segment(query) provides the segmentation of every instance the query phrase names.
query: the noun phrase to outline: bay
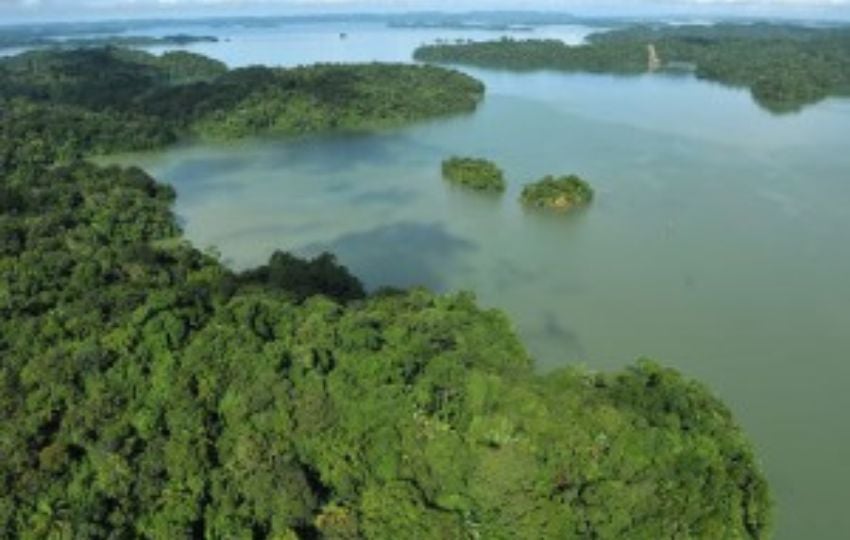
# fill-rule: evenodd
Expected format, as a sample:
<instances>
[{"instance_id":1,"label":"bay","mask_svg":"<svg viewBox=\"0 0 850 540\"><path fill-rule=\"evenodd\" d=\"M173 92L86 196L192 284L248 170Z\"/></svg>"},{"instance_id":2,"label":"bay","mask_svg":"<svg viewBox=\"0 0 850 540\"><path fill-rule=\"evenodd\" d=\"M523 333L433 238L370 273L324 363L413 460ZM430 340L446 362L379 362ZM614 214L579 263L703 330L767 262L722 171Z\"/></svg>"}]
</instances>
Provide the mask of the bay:
<instances>
[{"instance_id":1,"label":"bay","mask_svg":"<svg viewBox=\"0 0 850 540\"><path fill-rule=\"evenodd\" d=\"M727 403L754 440L778 500L777 538L845 538L850 536L850 516L844 510L844 487L850 483L850 427L844 415L850 404L850 288L850 100L828 100L792 115L775 116L757 107L747 92L680 76L650 75L637 77L465 70L487 83L489 96L475 114L430 122L392 131L185 145L152 154L121 156L118 162L139 164L178 190L176 210L184 221L187 237L200 247L215 246L234 268L262 264L276 248L310 256L329 249L370 287L424 285L439 291L474 290L482 305L506 310L542 371L574 363L593 369L618 369L640 356L650 356L706 383ZM187 47L237 66L260 64L288 66L323 61L409 61L414 46L437 39L486 39L500 34L477 31L398 29L363 23L294 25L271 28L192 29L221 36L223 41ZM529 214L516 201L523 184L546 174L579 173L595 187L598 198L588 210L564 216ZM503 198L484 197L450 188L440 178L440 160L454 154L488 157L503 166L510 186ZM533 33L578 42L592 30L579 27L550 27Z\"/></svg>"}]
</instances>

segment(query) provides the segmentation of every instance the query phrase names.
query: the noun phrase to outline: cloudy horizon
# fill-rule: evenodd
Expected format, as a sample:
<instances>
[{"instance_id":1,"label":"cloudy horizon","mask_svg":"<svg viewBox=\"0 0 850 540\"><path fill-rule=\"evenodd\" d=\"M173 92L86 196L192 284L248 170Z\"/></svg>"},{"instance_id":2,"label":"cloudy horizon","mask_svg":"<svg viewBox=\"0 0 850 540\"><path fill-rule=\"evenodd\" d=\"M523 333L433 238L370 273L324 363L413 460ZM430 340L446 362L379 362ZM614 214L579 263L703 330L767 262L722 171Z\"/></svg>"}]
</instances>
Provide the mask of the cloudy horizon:
<instances>
[{"instance_id":1,"label":"cloudy horizon","mask_svg":"<svg viewBox=\"0 0 850 540\"><path fill-rule=\"evenodd\" d=\"M505 11L510 10L532 10L569 12L581 16L619 15L630 16L667 14L671 15L812 18L824 18L850 20L850 0L552 0L537 0L521 2L517 0L459 0L449 3L432 0L0 0L0 22L81 20L111 18L217 16L250 15L296 15L326 13L439 11L451 12L481 10Z\"/></svg>"}]
</instances>

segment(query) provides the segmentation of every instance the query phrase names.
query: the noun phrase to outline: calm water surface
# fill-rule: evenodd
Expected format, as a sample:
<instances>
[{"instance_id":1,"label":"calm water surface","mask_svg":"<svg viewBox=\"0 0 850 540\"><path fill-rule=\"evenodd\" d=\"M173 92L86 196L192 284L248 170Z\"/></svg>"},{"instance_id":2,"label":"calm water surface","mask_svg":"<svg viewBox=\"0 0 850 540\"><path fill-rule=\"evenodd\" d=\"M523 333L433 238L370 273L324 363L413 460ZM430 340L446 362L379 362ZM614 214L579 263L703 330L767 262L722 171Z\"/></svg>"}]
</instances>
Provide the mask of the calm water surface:
<instances>
[{"instance_id":1,"label":"calm water surface","mask_svg":"<svg viewBox=\"0 0 850 540\"><path fill-rule=\"evenodd\" d=\"M370 286L422 284L441 291L471 289L484 305L506 310L543 370L579 362L595 369L620 368L639 356L653 357L709 384L732 408L756 443L779 502L777 538L850 538L850 514L844 509L850 477L850 431L846 417L850 402L850 260L850 101L829 100L795 115L775 117L759 109L746 92L685 78L654 76L628 78L542 73L524 75L468 70L488 83L488 98L476 114L375 134L347 134L291 140L254 140L225 145L194 145L128 158L178 189L177 213L185 220L186 235L200 247L215 246L235 268L262 263L275 248L310 255L330 249ZM374 25L317 25L279 29L228 30L231 41L190 47L236 66L257 63L289 65L319 61L408 60L415 45L438 38L488 38L494 34L428 30L393 30ZM586 211L565 216L527 215L516 203L522 184L548 173L573 173L587 177L597 190L598 200ZM510 185L503 199L478 196L449 188L440 180L440 160L453 153L492 157L505 168ZM587 29L560 26L542 32L574 42L582 40Z\"/></svg>"}]
</instances>

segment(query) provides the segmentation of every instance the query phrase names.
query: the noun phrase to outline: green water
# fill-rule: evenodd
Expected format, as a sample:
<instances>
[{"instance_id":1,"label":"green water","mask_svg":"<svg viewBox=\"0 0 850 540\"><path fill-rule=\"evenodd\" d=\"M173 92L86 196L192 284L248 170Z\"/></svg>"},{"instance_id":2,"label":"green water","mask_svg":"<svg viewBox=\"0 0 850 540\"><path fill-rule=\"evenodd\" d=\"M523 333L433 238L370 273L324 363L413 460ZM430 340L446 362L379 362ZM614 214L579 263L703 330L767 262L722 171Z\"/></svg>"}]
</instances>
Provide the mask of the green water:
<instances>
[{"instance_id":1,"label":"green water","mask_svg":"<svg viewBox=\"0 0 850 540\"><path fill-rule=\"evenodd\" d=\"M295 140L254 140L225 145L192 145L153 154L125 157L178 189L177 208L189 239L200 247L215 246L235 268L262 263L275 248L309 255L330 249L368 285L423 285L440 290L474 290L483 305L506 310L543 371L574 362L596 369L619 368L639 356L651 356L705 382L729 404L756 444L778 500L777 538L850 538L850 513L844 511L846 486L850 485L850 426L845 416L850 402L850 264L850 101L828 100L797 115L775 117L759 109L745 92L684 78L653 76L630 78L540 73L522 75L472 70L488 84L489 96L476 114L383 133L322 136ZM564 216L528 214L516 202L522 184L548 173L579 173L595 187L598 198L588 210ZM451 189L440 178L440 160L453 153L489 157L504 166L510 187L501 199ZM328 59L396 58L399 47L381 48L381 33ZM224 43L204 46L234 64L251 63ZM297 47L281 63L296 63ZM415 30L405 40L425 40ZM385 31L396 41L401 30Z\"/></svg>"}]
</instances>

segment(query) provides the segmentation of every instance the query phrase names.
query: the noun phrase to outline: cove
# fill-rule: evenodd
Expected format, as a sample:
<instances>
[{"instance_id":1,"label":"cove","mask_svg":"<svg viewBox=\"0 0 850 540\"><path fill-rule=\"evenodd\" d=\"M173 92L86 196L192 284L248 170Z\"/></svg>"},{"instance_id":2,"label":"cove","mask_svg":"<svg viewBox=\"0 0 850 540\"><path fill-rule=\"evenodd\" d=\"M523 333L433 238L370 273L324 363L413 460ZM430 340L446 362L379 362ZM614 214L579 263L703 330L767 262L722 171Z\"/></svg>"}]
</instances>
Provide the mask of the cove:
<instances>
[{"instance_id":1,"label":"cove","mask_svg":"<svg viewBox=\"0 0 850 540\"><path fill-rule=\"evenodd\" d=\"M178 190L177 208L189 239L200 247L215 246L233 267L243 268L264 262L275 248L309 256L329 249L371 288L387 285L474 290L482 304L507 311L542 370L570 363L602 369L621 366L642 355L653 357L705 382L727 402L755 441L777 498L777 538L831 538L850 531L850 518L843 512L842 495L850 476L845 457L850 450L850 431L841 415L850 405L844 382L848 380L850 343L850 254L845 241L849 228L850 102L831 99L791 116L773 116L757 107L746 92L681 77L650 76L629 78L543 73L523 74L466 70L488 84L488 97L477 113L381 133L337 134L292 140L263 139L236 143L187 145L152 154L120 157L120 162L137 163ZM190 48L241 65L256 62L289 64L325 60L405 59L411 47L434 36L418 30L347 29L352 44L321 49L307 44L338 39L322 26L297 33L247 34L228 43L196 45ZM588 210L562 217L525 213L515 200L523 184L546 174L574 173L590 180L598 197ZM440 179L440 161L451 154L478 155L496 160L504 168L509 187L503 198L484 197L449 188ZM279 49L249 45L270 39Z\"/></svg>"}]
</instances>

